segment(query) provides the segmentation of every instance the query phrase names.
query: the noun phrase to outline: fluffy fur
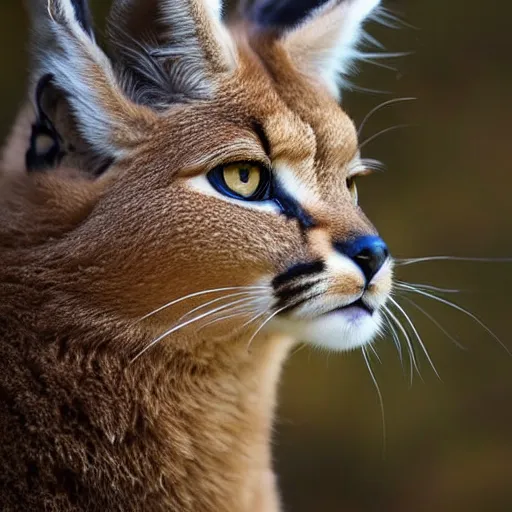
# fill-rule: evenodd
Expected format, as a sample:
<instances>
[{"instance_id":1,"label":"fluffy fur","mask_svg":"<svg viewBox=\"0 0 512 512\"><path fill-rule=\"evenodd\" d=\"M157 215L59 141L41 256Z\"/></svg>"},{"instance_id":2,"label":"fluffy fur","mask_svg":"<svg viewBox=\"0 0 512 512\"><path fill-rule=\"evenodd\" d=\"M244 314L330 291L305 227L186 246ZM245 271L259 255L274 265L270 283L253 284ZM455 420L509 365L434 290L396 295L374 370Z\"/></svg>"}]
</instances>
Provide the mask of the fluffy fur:
<instances>
[{"instance_id":1,"label":"fluffy fur","mask_svg":"<svg viewBox=\"0 0 512 512\"><path fill-rule=\"evenodd\" d=\"M4 152L0 187L0 510L86 511L277 512L280 508L271 462L270 441L279 369L291 345L301 338L341 350L366 343L378 332L378 314L355 318L350 311L321 316L360 297L377 310L386 302L391 286L391 262L387 263L366 287L362 271L333 244L376 232L355 202L346 181L359 160L357 136L353 124L336 102L331 80L334 55L319 60L337 19L336 58L343 60L345 45L370 9L367 0L330 3L294 32L265 32L247 22L228 27L221 23L218 3L199 0L153 3L160 21L135 15L146 2L122 1L115 3L111 21L125 37L109 41L119 54L113 64L97 46L69 0L29 0L35 31L33 82L49 71L53 76L51 99L43 102L67 150L60 167L28 173L23 161L35 112L31 106L22 111ZM251 205L215 193L203 175L221 163L249 160L271 165L281 188L300 214L286 217L275 207ZM278 305L303 289L315 292L287 316ZM107 155L112 165L98 177L92 175L87 162ZM159 46L152 54L141 37L144 32ZM183 55L184 44L193 47L189 57ZM181 33L173 35L173 27L180 22ZM325 8L333 11L325 24ZM343 34L349 18L350 33Z\"/></svg>"}]
</instances>

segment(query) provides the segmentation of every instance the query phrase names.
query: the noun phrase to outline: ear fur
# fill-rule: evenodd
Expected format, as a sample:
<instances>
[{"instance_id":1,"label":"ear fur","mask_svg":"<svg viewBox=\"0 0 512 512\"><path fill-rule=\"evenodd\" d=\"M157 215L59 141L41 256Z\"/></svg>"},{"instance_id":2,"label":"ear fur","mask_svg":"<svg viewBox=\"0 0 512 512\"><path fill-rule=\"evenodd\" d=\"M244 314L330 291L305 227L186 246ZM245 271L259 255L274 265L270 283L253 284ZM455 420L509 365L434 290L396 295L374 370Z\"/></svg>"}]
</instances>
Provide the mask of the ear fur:
<instances>
[{"instance_id":1,"label":"ear fur","mask_svg":"<svg viewBox=\"0 0 512 512\"><path fill-rule=\"evenodd\" d=\"M220 0L115 0L108 21L108 31L110 43L117 57L127 72L131 82L128 88L137 103L146 104L156 107L165 106L172 102L210 97L215 87L215 78L218 74L232 71L236 66L236 54L233 42L226 28L222 22L222 6Z\"/></svg>"},{"instance_id":2,"label":"ear fur","mask_svg":"<svg viewBox=\"0 0 512 512\"><path fill-rule=\"evenodd\" d=\"M299 25L291 28L278 28L286 26L286 21L279 18L279 12L286 7L288 2L268 0L255 2L251 10L251 18L261 25L277 23L277 29L282 42L295 64L302 73L316 80L320 80L335 97L339 96L342 77L348 73L353 63L361 54L357 49L358 44L364 38L363 23L376 14L380 0L347 0L311 1L307 3L316 5L310 13Z\"/></svg>"},{"instance_id":3,"label":"ear fur","mask_svg":"<svg viewBox=\"0 0 512 512\"><path fill-rule=\"evenodd\" d=\"M73 127L95 154L105 158L118 158L124 155L126 149L134 143L144 132L144 127L150 120L147 113L126 98L119 85L110 61L94 41L86 0L27 0L27 6L31 17L33 33L33 46L32 97L36 102L36 110L40 111L43 93L40 89L42 79L47 81L52 91L52 107L61 106L65 102L66 119L72 118ZM55 123L54 112L44 112L45 118L53 118L46 125Z\"/></svg>"}]
</instances>

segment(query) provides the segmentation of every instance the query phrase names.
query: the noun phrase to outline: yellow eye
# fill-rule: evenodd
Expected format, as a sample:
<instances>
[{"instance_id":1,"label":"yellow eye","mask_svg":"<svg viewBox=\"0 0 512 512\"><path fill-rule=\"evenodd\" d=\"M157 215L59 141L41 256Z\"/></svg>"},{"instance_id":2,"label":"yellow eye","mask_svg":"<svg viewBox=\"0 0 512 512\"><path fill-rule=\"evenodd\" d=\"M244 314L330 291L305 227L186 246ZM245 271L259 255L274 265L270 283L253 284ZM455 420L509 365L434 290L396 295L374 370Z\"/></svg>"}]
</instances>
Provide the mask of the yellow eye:
<instances>
[{"instance_id":1,"label":"yellow eye","mask_svg":"<svg viewBox=\"0 0 512 512\"><path fill-rule=\"evenodd\" d=\"M253 164L236 163L227 166L223 168L223 177L227 186L232 192L245 198L248 198L255 194L259 187L261 180L261 172L259 167Z\"/></svg>"},{"instance_id":2,"label":"yellow eye","mask_svg":"<svg viewBox=\"0 0 512 512\"><path fill-rule=\"evenodd\" d=\"M217 167L208 173L207 177L213 187L226 196L249 201L263 201L269 199L271 186L271 173L266 167L256 163L244 162L240 162Z\"/></svg>"},{"instance_id":3,"label":"yellow eye","mask_svg":"<svg viewBox=\"0 0 512 512\"><path fill-rule=\"evenodd\" d=\"M356 205L358 202L358 193L356 184L355 180L355 176L347 179L347 186L354 202Z\"/></svg>"}]
</instances>

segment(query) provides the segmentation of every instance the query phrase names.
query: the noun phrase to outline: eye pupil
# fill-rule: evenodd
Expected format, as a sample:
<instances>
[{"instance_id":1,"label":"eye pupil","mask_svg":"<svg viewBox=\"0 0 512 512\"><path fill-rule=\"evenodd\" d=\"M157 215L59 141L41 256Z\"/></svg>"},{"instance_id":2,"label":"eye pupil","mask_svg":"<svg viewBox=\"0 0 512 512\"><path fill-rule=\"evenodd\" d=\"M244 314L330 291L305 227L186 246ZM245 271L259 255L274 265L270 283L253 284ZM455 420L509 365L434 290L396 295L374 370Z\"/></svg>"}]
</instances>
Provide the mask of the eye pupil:
<instances>
[{"instance_id":1,"label":"eye pupil","mask_svg":"<svg viewBox=\"0 0 512 512\"><path fill-rule=\"evenodd\" d=\"M219 192L229 197L247 201L265 201L270 198L272 178L270 170L266 167L258 163L244 162L236 162L231 164L221 165L208 172L207 177L211 185Z\"/></svg>"},{"instance_id":2,"label":"eye pupil","mask_svg":"<svg viewBox=\"0 0 512 512\"><path fill-rule=\"evenodd\" d=\"M250 173L249 169L245 168L241 168L239 171L239 175L241 182L243 182L245 184L249 182L250 174Z\"/></svg>"}]
</instances>

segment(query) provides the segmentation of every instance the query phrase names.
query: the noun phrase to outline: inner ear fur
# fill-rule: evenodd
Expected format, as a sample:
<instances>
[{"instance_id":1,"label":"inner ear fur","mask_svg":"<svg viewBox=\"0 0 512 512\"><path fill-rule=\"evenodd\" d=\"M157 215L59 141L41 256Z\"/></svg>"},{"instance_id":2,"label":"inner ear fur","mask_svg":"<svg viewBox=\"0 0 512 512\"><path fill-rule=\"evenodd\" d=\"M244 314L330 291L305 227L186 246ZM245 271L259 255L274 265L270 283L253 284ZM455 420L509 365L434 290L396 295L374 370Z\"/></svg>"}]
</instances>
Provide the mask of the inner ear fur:
<instances>
[{"instance_id":1,"label":"inner ear fur","mask_svg":"<svg viewBox=\"0 0 512 512\"><path fill-rule=\"evenodd\" d=\"M134 104L124 93L110 61L94 40L86 0L26 0L32 24L32 52L31 95L36 113L35 132L49 133L62 144L62 157L67 156L72 152L79 153L82 165L97 173L94 163L120 159L128 155L132 148L148 137L154 116L149 110Z\"/></svg>"},{"instance_id":2,"label":"inner ear fur","mask_svg":"<svg viewBox=\"0 0 512 512\"><path fill-rule=\"evenodd\" d=\"M300 0L301 10L297 4L296 17L299 13L300 22L291 25L282 17L289 3L285 0L255 0L248 9L246 14L255 25L255 31L271 31L272 35L283 45L297 69L311 80L324 86L335 97L339 99L340 91L344 84L344 79L352 70L355 61L376 54L365 54L360 51L359 45L364 39L372 40L363 30L364 23L371 19L378 19L380 0Z\"/></svg>"},{"instance_id":3,"label":"inner ear fur","mask_svg":"<svg viewBox=\"0 0 512 512\"><path fill-rule=\"evenodd\" d=\"M136 102L157 108L178 101L210 98L215 91L217 77L234 70L237 61L235 47L230 35L222 21L221 2L217 0L114 0L107 24L108 41L117 60L118 69L129 83L127 88Z\"/></svg>"},{"instance_id":4,"label":"inner ear fur","mask_svg":"<svg viewBox=\"0 0 512 512\"><path fill-rule=\"evenodd\" d=\"M97 152L83 136L80 130L80 120L72 109L66 93L56 87L51 80L47 80L43 77L35 102L36 110L32 124L29 140L29 147L26 153L25 164L26 169L31 172L45 171L59 167L65 167L79 170L91 178L95 178L104 173L115 159L114 157L105 152Z\"/></svg>"}]
</instances>

